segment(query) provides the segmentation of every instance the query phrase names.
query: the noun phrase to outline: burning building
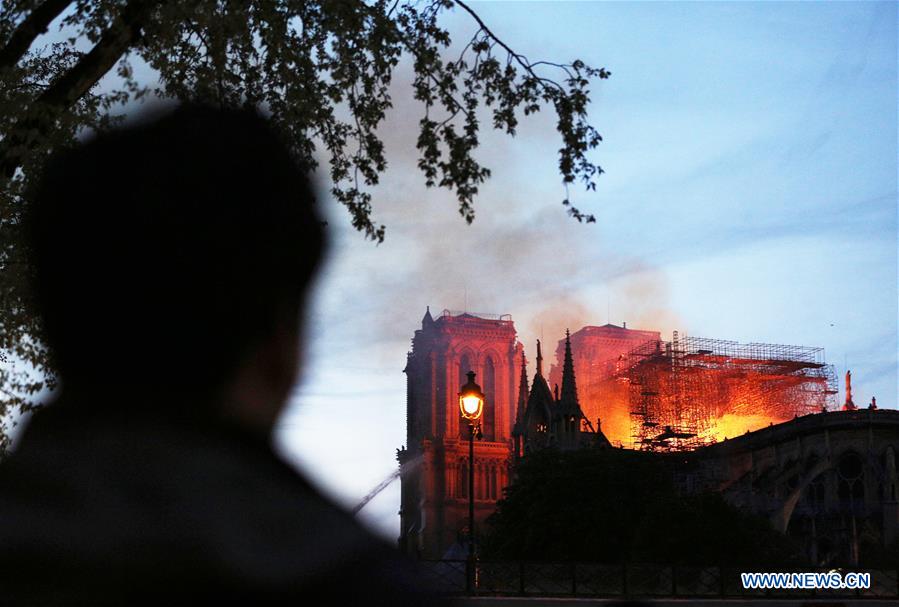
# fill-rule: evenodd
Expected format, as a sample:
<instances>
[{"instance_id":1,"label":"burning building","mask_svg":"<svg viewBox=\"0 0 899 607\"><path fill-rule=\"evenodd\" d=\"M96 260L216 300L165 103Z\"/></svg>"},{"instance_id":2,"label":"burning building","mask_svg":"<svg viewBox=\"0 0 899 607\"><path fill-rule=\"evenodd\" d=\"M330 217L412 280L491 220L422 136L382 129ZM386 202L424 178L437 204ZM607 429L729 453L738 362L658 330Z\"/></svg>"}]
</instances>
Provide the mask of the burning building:
<instances>
[{"instance_id":1,"label":"burning building","mask_svg":"<svg viewBox=\"0 0 899 607\"><path fill-rule=\"evenodd\" d=\"M469 534L467 515L468 500L473 496L476 527L492 513L511 477L512 461L530 450L546 447L573 449L605 440L594 430L580 408L571 351L563 346L563 361L559 386L552 392L544 378L541 348L537 343L536 373L529 389L524 353L510 316L444 311L435 319L427 309L420 330L416 330L404 371L407 377L407 447L398 451L398 461L405 471L401 476L401 550L421 558L438 558L454 554ZM474 495L469 497L468 427L458 408L458 392L469 372L474 370L485 395L480 437L474 444Z\"/></svg>"},{"instance_id":2,"label":"burning building","mask_svg":"<svg viewBox=\"0 0 899 607\"><path fill-rule=\"evenodd\" d=\"M510 316L445 311L435 319L427 310L407 356L407 447L397 451L402 470L400 547L409 554L430 559L451 556L470 531L467 526L468 479L467 427L460 416L457 393L469 370L475 371L485 394L482 436L474 445L474 501L476 528L492 513L512 475L512 462L532 449L545 447L568 448L612 444L649 451L692 451L696 458L727 438L751 439L753 431L809 414L835 409L835 380L832 367L824 363L823 349L673 336L672 341L663 341L658 331L635 330L611 325L585 327L559 341L555 363L544 378L541 346L536 347L536 372L529 388L524 353Z\"/></svg>"},{"instance_id":3,"label":"burning building","mask_svg":"<svg viewBox=\"0 0 899 607\"><path fill-rule=\"evenodd\" d=\"M658 332L633 330L612 325L586 327L571 336L575 367L581 391L581 403L587 418L600 420L603 433L615 444L646 450L690 450L801 416L835 407L836 385L833 368L825 363L822 348L727 341L674 335L670 342L661 340ZM557 355L558 361L565 344L560 340ZM551 380L558 374L558 363L551 372Z\"/></svg>"},{"instance_id":4,"label":"burning building","mask_svg":"<svg viewBox=\"0 0 899 607\"><path fill-rule=\"evenodd\" d=\"M600 326L586 326L570 335L574 372L578 379L578 393L584 416L599 428L598 419L605 436L614 443L630 446L633 433L629 402L629 390L626 373L630 362L629 353L645 344L659 342L661 338L659 331L635 330L611 324ZM560 340L556 349L556 363L550 368L549 379L551 385L561 385L565 351L565 340Z\"/></svg>"}]
</instances>

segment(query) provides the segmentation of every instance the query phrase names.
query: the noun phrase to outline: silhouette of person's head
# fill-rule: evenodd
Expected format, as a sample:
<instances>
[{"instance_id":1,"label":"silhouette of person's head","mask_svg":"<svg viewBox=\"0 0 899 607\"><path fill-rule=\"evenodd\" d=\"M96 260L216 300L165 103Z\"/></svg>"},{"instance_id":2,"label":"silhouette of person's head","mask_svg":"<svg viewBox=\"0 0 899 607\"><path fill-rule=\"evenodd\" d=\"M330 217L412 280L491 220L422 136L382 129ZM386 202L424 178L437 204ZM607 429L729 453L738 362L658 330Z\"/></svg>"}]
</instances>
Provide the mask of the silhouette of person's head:
<instances>
[{"instance_id":1,"label":"silhouette of person's head","mask_svg":"<svg viewBox=\"0 0 899 607\"><path fill-rule=\"evenodd\" d=\"M267 408L256 420L269 425L292 384L297 363L300 322L306 295L323 253L325 236L307 177L267 121L252 111L224 110L188 105L129 127L102 134L52 157L33 195L28 234L34 296L52 358L61 379L63 394L74 393L85 406L172 407L183 413L207 414L244 399L236 407Z\"/></svg>"}]
</instances>

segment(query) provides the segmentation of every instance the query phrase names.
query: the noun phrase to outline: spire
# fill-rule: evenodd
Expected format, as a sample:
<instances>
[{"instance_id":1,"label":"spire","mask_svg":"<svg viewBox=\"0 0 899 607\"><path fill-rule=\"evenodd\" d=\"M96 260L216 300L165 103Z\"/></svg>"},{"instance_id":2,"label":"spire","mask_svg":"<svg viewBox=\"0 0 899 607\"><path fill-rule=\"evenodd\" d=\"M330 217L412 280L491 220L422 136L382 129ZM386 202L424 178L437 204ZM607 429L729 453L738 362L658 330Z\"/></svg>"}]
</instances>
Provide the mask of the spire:
<instances>
[{"instance_id":1,"label":"spire","mask_svg":"<svg viewBox=\"0 0 899 607\"><path fill-rule=\"evenodd\" d=\"M537 352L536 363L537 367L536 371L536 375L542 377L543 373L543 365L542 367L543 360L540 341L538 338L537 343Z\"/></svg>"},{"instance_id":2,"label":"spire","mask_svg":"<svg viewBox=\"0 0 899 607\"><path fill-rule=\"evenodd\" d=\"M523 350L522 349L520 379L518 401L517 420L520 421L522 419L527 402L529 390L526 366L526 358Z\"/></svg>"},{"instance_id":3,"label":"spire","mask_svg":"<svg viewBox=\"0 0 899 607\"><path fill-rule=\"evenodd\" d=\"M426 307L426 312L422 320L422 328L428 327L434 322L430 312L429 306Z\"/></svg>"},{"instance_id":4,"label":"spire","mask_svg":"<svg viewBox=\"0 0 899 607\"><path fill-rule=\"evenodd\" d=\"M524 351L522 349L520 378L516 417L513 430L513 434L520 434L524 431L522 425L528 401L529 389L527 377L526 362Z\"/></svg>"},{"instance_id":5,"label":"spire","mask_svg":"<svg viewBox=\"0 0 899 607\"><path fill-rule=\"evenodd\" d=\"M532 381L522 422L522 432L525 450L546 447L550 442L553 431L553 419L554 399L546 380L542 375L542 353L538 342L537 372Z\"/></svg>"},{"instance_id":6,"label":"spire","mask_svg":"<svg viewBox=\"0 0 899 607\"><path fill-rule=\"evenodd\" d=\"M581 410L579 405L570 339L570 332L566 329L565 351L563 364L561 394L560 403L566 413L571 412L571 413L580 414Z\"/></svg>"}]
</instances>

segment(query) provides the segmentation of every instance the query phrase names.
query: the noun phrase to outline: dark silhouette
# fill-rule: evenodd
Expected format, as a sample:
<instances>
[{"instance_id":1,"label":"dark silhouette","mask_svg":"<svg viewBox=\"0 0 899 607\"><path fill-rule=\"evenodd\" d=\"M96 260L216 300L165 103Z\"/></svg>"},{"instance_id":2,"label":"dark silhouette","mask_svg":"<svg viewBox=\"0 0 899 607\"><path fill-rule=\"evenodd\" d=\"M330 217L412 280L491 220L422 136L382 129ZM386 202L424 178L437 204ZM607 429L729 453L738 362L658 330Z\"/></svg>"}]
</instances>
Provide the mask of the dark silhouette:
<instances>
[{"instance_id":1,"label":"dark silhouette","mask_svg":"<svg viewBox=\"0 0 899 607\"><path fill-rule=\"evenodd\" d=\"M534 451L516 465L515 478L487 523L482 547L485 560L671 564L688 566L767 567L793 568L804 565L799 545L772 528L768 520L738 510L717 493L680 491L673 482L678 459L659 454L619 449L586 449L567 451L551 448Z\"/></svg>"},{"instance_id":2,"label":"dark silhouette","mask_svg":"<svg viewBox=\"0 0 899 607\"><path fill-rule=\"evenodd\" d=\"M103 135L53 158L35 192L27 226L34 298L62 385L56 400L32 417L16 451L0 466L0 604L139 602L166 604L214 600L306 604L417 604L428 600L407 563L324 498L270 450L270 431L295 379L306 297L325 249L325 235L307 179L265 120L254 113L186 106L144 123Z\"/></svg>"}]
</instances>

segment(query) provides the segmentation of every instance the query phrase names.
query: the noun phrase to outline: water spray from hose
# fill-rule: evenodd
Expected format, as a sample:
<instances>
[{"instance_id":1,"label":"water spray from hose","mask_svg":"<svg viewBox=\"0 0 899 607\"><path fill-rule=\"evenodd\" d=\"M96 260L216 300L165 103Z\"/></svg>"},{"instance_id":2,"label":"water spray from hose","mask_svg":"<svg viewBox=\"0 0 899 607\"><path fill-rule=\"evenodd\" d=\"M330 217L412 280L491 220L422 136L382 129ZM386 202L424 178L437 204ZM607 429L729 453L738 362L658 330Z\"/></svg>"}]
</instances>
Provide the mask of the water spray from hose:
<instances>
[{"instance_id":1,"label":"water spray from hose","mask_svg":"<svg viewBox=\"0 0 899 607\"><path fill-rule=\"evenodd\" d=\"M416 469L422 462L424 456L420 455L415 458L403 464L372 489L352 510L352 514L356 514L375 497L390 485L396 479Z\"/></svg>"}]
</instances>

